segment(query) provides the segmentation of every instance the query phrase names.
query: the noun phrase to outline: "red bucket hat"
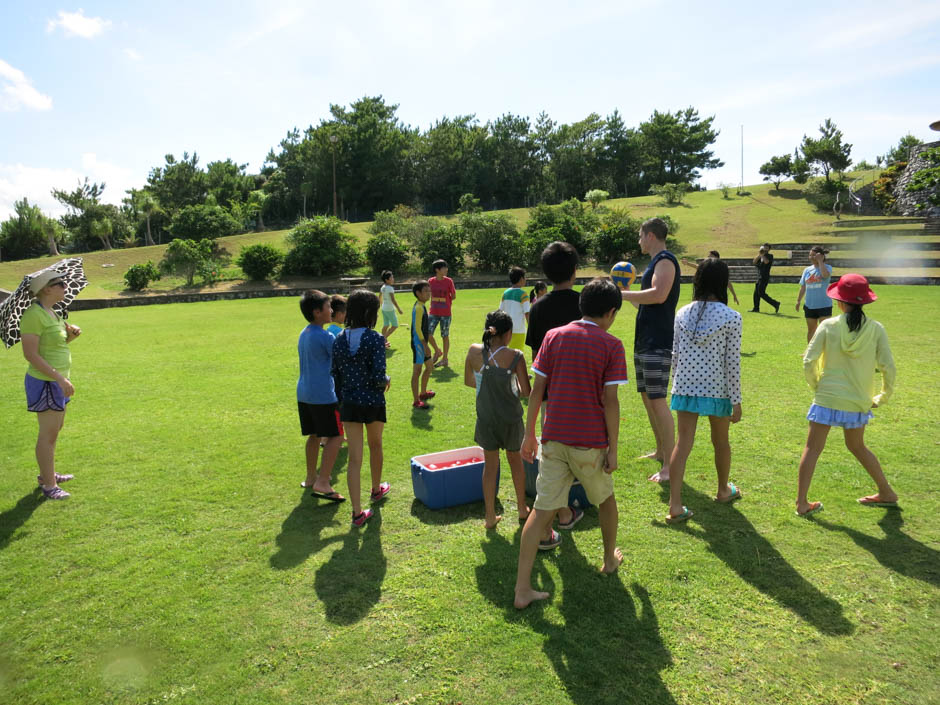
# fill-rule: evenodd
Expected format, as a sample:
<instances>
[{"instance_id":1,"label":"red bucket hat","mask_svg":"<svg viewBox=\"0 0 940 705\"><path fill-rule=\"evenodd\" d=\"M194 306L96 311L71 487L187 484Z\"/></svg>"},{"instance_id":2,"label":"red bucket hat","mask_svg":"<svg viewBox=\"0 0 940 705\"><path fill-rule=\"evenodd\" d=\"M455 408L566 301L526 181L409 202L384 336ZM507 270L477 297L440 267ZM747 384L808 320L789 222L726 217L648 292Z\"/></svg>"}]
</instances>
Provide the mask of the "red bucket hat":
<instances>
[{"instance_id":1,"label":"red bucket hat","mask_svg":"<svg viewBox=\"0 0 940 705\"><path fill-rule=\"evenodd\" d=\"M871 289L866 278L860 274L850 273L841 276L837 282L830 285L827 289L827 294L830 298L850 304L861 305L872 303L878 298Z\"/></svg>"}]
</instances>

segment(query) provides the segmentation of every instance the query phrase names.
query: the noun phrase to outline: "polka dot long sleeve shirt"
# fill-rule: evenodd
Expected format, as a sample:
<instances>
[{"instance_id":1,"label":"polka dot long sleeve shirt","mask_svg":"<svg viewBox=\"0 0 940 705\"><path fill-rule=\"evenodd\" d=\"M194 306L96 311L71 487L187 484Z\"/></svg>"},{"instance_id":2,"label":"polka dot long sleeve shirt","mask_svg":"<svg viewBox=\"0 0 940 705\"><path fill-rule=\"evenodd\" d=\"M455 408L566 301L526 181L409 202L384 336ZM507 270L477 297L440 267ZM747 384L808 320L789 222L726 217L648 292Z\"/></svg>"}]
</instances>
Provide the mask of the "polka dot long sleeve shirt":
<instances>
[{"instance_id":1,"label":"polka dot long sleeve shirt","mask_svg":"<svg viewBox=\"0 0 940 705\"><path fill-rule=\"evenodd\" d=\"M728 397L733 405L742 402L740 379L740 348L742 333L742 318L740 313L717 301L708 302L695 301L677 311L674 326L673 365L673 394L723 399Z\"/></svg>"}]
</instances>

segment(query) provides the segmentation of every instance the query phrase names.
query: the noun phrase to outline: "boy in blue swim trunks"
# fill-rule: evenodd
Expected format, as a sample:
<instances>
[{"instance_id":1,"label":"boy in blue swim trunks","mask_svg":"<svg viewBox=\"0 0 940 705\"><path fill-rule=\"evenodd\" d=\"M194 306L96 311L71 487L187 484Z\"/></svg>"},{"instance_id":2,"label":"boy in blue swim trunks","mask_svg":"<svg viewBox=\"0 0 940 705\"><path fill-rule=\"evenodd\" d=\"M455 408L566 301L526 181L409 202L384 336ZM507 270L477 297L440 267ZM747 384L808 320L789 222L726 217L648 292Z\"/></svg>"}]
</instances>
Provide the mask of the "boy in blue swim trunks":
<instances>
[{"instance_id":1,"label":"boy in blue swim trunks","mask_svg":"<svg viewBox=\"0 0 940 705\"><path fill-rule=\"evenodd\" d=\"M413 306L411 320L411 346L413 354L413 371L411 383L413 395L413 407L419 409L430 409L426 400L433 397L435 393L427 388L433 365L428 339L429 335L428 315L425 304L431 297L431 288L427 281L417 281L412 288L416 301Z\"/></svg>"}]
</instances>

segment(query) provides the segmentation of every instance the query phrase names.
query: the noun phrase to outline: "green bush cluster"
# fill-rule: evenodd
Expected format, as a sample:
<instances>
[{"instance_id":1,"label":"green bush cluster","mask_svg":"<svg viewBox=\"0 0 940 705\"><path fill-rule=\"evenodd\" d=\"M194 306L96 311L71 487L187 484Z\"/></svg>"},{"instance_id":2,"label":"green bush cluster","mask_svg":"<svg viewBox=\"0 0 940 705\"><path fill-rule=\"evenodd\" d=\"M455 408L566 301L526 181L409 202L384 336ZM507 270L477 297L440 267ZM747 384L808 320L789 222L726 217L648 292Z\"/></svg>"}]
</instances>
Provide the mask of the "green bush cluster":
<instances>
[{"instance_id":1,"label":"green bush cluster","mask_svg":"<svg viewBox=\"0 0 940 705\"><path fill-rule=\"evenodd\" d=\"M378 274L385 270L396 272L402 271L409 258L409 248L407 242L392 231L384 231L372 236L366 246L366 257L373 272Z\"/></svg>"},{"instance_id":2,"label":"green bush cluster","mask_svg":"<svg viewBox=\"0 0 940 705\"><path fill-rule=\"evenodd\" d=\"M206 238L199 240L191 240L176 238L168 246L159 265L160 272L167 274L174 274L185 278L187 286L192 286L197 275L201 277L204 284L213 284L221 278L221 271L227 254L223 249L216 247L213 240Z\"/></svg>"},{"instance_id":3,"label":"green bush cluster","mask_svg":"<svg viewBox=\"0 0 940 705\"><path fill-rule=\"evenodd\" d=\"M469 212L461 215L459 224L468 253L474 260L476 268L485 271L504 271L520 263L522 252L521 242L518 230L508 215L476 212Z\"/></svg>"},{"instance_id":4,"label":"green bush cluster","mask_svg":"<svg viewBox=\"0 0 940 705\"><path fill-rule=\"evenodd\" d=\"M183 207L173 218L170 229L172 235L176 238L195 240L207 238L214 239L231 235L239 231L240 225L236 219L225 209L217 205L195 205Z\"/></svg>"},{"instance_id":5,"label":"green bush cluster","mask_svg":"<svg viewBox=\"0 0 940 705\"><path fill-rule=\"evenodd\" d=\"M268 279L275 273L283 258L281 251L269 244L255 244L247 247L243 247L236 262L248 278L252 280L261 281Z\"/></svg>"},{"instance_id":6,"label":"green bush cluster","mask_svg":"<svg viewBox=\"0 0 940 705\"><path fill-rule=\"evenodd\" d=\"M841 191L847 191L847 186L843 181L834 179L828 180L822 178L818 178L810 181L803 189L803 193L806 200L816 207L819 211L826 212L832 211L836 201L837 194ZM841 200L842 205L846 206L847 194Z\"/></svg>"},{"instance_id":7,"label":"green bush cluster","mask_svg":"<svg viewBox=\"0 0 940 705\"><path fill-rule=\"evenodd\" d=\"M418 253L422 272L430 272L432 264L436 259L443 259L448 263L450 275L459 274L464 268L465 243L462 230L459 225L443 225L435 229L423 233L416 249Z\"/></svg>"},{"instance_id":8,"label":"green bush cluster","mask_svg":"<svg viewBox=\"0 0 940 705\"><path fill-rule=\"evenodd\" d=\"M282 273L290 275L320 276L347 272L361 264L361 256L353 236L342 230L342 222L335 217L318 216L310 219L303 219L289 232L287 239L290 249L283 260Z\"/></svg>"},{"instance_id":9,"label":"green bush cluster","mask_svg":"<svg viewBox=\"0 0 940 705\"><path fill-rule=\"evenodd\" d=\"M152 261L148 260L146 264L135 264L130 267L124 275L124 279L127 289L134 291L141 291L147 288L151 281L159 280L161 276L159 269L154 265Z\"/></svg>"},{"instance_id":10,"label":"green bush cluster","mask_svg":"<svg viewBox=\"0 0 940 705\"><path fill-rule=\"evenodd\" d=\"M665 205L670 206L682 204L686 193L692 190L691 185L687 183L668 183L653 185L650 189L650 194L660 196L663 200Z\"/></svg>"},{"instance_id":11,"label":"green bush cluster","mask_svg":"<svg viewBox=\"0 0 940 705\"><path fill-rule=\"evenodd\" d=\"M907 166L907 162L897 162L880 173L879 178L873 183L872 197L881 209L883 213L892 213L896 200L894 192L897 181Z\"/></svg>"}]
</instances>

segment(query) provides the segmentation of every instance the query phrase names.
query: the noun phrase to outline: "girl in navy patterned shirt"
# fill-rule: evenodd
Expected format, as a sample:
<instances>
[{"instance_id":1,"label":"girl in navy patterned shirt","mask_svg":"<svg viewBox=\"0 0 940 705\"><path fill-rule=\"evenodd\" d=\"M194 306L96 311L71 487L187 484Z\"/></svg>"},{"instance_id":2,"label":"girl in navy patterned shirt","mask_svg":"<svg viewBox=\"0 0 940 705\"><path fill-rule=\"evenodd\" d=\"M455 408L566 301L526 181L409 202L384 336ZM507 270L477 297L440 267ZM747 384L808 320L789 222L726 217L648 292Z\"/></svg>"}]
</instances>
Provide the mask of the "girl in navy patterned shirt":
<instances>
[{"instance_id":1,"label":"girl in navy patterned shirt","mask_svg":"<svg viewBox=\"0 0 940 705\"><path fill-rule=\"evenodd\" d=\"M389 483L381 481L383 466L382 436L386 419L385 393L389 387L389 378L386 374L385 338L374 330L377 321L379 302L375 294L366 290L356 290L347 299L346 327L336 338L333 345L333 374L341 397L340 416L345 428L349 453L347 476L349 497L352 503L352 524L361 527L373 514L371 509L362 510L360 495L360 473L363 456L363 427L369 444L372 487L370 497L371 503L384 498L390 490Z\"/></svg>"}]
</instances>

